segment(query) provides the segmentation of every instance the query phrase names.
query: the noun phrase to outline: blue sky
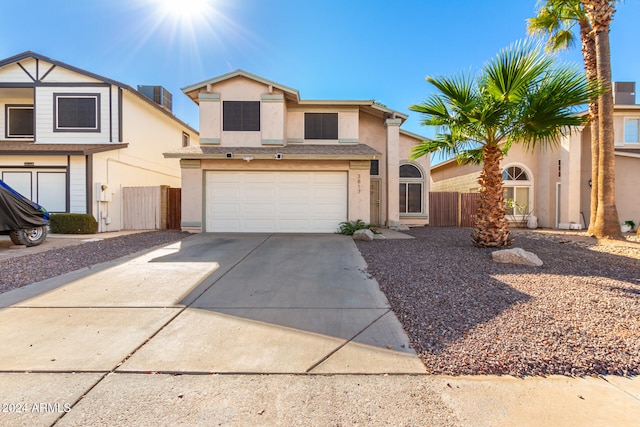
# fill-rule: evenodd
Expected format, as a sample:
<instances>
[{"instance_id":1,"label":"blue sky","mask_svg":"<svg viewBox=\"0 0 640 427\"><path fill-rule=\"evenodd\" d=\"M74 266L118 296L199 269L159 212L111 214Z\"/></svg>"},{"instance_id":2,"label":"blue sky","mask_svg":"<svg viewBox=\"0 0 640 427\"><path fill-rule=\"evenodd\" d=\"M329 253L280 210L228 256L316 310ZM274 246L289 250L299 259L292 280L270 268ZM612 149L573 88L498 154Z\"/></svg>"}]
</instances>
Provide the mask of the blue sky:
<instances>
[{"instance_id":1,"label":"blue sky","mask_svg":"<svg viewBox=\"0 0 640 427\"><path fill-rule=\"evenodd\" d=\"M177 0L180 12L166 5L167 0L1 0L4 21L0 28L0 59L30 50L136 87L140 84L165 86L173 94L175 114L198 129L198 107L182 94L180 88L238 69L242 69L299 90L302 99L373 99L404 113L409 113L408 106L422 101L431 90L423 78L428 75L446 75L477 70L502 48L526 36L526 19L535 14L537 0L392 0ZM640 0L628 0L618 5L611 32L613 80L640 82ZM419 118L414 112L402 128L426 136L432 135L432 131L419 125ZM560 55L560 59L582 65L578 47ZM195 14L187 14L187 6L193 3Z\"/></svg>"}]
</instances>

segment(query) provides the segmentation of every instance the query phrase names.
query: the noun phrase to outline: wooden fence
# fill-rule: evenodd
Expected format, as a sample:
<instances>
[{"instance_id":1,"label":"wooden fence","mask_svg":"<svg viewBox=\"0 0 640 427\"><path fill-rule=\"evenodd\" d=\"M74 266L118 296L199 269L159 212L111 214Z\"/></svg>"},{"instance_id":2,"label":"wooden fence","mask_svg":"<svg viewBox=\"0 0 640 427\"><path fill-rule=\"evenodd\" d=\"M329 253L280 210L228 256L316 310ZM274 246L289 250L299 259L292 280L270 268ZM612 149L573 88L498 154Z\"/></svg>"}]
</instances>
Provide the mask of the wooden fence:
<instances>
[{"instance_id":1,"label":"wooden fence","mask_svg":"<svg viewBox=\"0 0 640 427\"><path fill-rule=\"evenodd\" d=\"M151 187L123 187L123 228L129 230L166 229L180 229L181 213L180 209L181 203L181 189L177 188L170 188L167 186L155 186Z\"/></svg>"},{"instance_id":2,"label":"wooden fence","mask_svg":"<svg viewBox=\"0 0 640 427\"><path fill-rule=\"evenodd\" d=\"M429 192L429 226L468 227L472 227L475 221L477 208L478 193L439 192Z\"/></svg>"},{"instance_id":3,"label":"wooden fence","mask_svg":"<svg viewBox=\"0 0 640 427\"><path fill-rule=\"evenodd\" d=\"M174 230L181 230L181 188L168 188L167 197L167 229Z\"/></svg>"}]
</instances>

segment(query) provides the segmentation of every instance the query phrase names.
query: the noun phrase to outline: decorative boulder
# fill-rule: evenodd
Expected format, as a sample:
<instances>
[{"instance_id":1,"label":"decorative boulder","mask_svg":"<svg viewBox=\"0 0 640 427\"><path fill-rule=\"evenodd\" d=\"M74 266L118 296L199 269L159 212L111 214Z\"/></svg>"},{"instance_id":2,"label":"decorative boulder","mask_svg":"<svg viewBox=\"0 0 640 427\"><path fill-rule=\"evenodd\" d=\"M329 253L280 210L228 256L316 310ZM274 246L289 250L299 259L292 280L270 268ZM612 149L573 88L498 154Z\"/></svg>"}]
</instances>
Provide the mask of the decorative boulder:
<instances>
[{"instance_id":1,"label":"decorative boulder","mask_svg":"<svg viewBox=\"0 0 640 427\"><path fill-rule=\"evenodd\" d=\"M354 232L353 237L354 240L372 241L374 238L374 234L371 230L367 229L362 229Z\"/></svg>"},{"instance_id":2,"label":"decorative boulder","mask_svg":"<svg viewBox=\"0 0 640 427\"><path fill-rule=\"evenodd\" d=\"M492 252L492 259L497 262L504 263L518 264L522 265L533 266L542 266L543 263L538 256L521 248L514 248L512 249L500 250Z\"/></svg>"}]
</instances>

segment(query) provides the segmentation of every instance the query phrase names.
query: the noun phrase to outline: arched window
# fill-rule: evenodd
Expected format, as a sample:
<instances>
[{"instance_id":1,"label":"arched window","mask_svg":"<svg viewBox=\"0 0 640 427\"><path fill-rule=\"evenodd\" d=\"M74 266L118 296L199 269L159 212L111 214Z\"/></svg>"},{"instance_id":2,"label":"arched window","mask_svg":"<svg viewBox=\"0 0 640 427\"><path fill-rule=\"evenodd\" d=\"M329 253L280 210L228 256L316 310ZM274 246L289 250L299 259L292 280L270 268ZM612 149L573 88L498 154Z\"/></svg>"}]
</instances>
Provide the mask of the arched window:
<instances>
[{"instance_id":1,"label":"arched window","mask_svg":"<svg viewBox=\"0 0 640 427\"><path fill-rule=\"evenodd\" d=\"M533 212L532 199L532 182L528 172L523 167L517 166L509 166L504 169L502 173L503 185L503 195L505 203L505 214L521 220Z\"/></svg>"},{"instance_id":2,"label":"arched window","mask_svg":"<svg viewBox=\"0 0 640 427\"><path fill-rule=\"evenodd\" d=\"M424 214L424 204L423 200L424 188L424 175L421 169L415 165L410 163L400 164L399 175L399 213L404 216L412 216Z\"/></svg>"}]
</instances>

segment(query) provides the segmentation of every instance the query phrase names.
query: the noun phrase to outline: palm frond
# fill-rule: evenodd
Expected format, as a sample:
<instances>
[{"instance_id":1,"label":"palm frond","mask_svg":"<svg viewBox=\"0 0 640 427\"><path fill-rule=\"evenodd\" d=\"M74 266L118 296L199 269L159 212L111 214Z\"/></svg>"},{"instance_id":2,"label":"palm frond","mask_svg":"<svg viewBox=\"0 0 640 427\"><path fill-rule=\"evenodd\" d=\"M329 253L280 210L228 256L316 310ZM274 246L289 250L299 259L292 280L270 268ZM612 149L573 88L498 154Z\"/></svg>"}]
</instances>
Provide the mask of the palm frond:
<instances>
[{"instance_id":1,"label":"palm frond","mask_svg":"<svg viewBox=\"0 0 640 427\"><path fill-rule=\"evenodd\" d=\"M519 41L504 49L492 60L485 66L482 80L480 84L486 88L486 92L497 100L515 103L519 102L526 94L530 86L535 84L553 62L549 56L544 54L538 45L532 40Z\"/></svg>"}]
</instances>

